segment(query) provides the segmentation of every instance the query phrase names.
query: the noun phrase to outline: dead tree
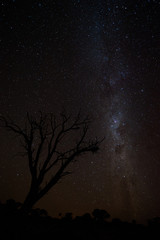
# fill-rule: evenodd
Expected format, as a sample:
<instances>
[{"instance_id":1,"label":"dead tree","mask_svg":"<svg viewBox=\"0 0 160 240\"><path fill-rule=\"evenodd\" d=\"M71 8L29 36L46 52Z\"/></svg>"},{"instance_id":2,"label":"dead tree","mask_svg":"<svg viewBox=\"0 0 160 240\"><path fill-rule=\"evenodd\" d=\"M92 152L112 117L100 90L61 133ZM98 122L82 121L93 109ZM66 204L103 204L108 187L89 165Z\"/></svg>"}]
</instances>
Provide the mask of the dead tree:
<instances>
[{"instance_id":1,"label":"dead tree","mask_svg":"<svg viewBox=\"0 0 160 240\"><path fill-rule=\"evenodd\" d=\"M38 118L34 118L28 113L23 127L6 117L0 117L1 122L3 127L7 130L12 132L17 135L20 139L21 144L27 157L30 172L31 176L31 182L29 191L22 205L21 210L25 213L29 213L35 203L39 200L63 177L71 173L67 169L70 163L74 161L83 154L89 152L95 153L99 148L99 146L102 141L95 138L95 140L87 140L87 134L89 126L91 121L87 118L81 120L80 113L74 119L69 116L65 114L60 114L60 119L57 121L56 117L52 113L48 114L42 114L41 112ZM76 137L77 136L76 140L72 140Z\"/></svg>"}]
</instances>

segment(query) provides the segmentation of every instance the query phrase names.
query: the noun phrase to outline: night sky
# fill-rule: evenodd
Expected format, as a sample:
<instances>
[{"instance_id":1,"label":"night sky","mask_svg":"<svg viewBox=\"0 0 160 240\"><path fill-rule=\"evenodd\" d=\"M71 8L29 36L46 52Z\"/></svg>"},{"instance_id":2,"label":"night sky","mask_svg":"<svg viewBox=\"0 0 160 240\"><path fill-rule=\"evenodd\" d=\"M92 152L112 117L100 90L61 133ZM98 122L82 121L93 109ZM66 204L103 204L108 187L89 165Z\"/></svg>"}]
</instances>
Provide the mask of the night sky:
<instances>
[{"instance_id":1,"label":"night sky","mask_svg":"<svg viewBox=\"0 0 160 240\"><path fill-rule=\"evenodd\" d=\"M68 176L51 190L36 206L47 209L50 215L55 216L59 213L72 212L76 215L81 215L86 212L92 212L94 208L106 209L112 217L116 217L126 220L136 219L140 222L160 215L160 93L160 30L159 26L160 4L158 0L134 0L129 1L123 0L71 0L67 1L41 0L30 1L14 0L0 1L0 114L7 114L18 122L23 123L27 111L33 114L37 114L39 110L46 112L53 112L57 114L64 108L73 115L77 113L80 108L85 115L91 115L94 120L90 136L106 137L98 154L84 157L70 167L73 171L72 175ZM18 139L1 128L0 135L0 198L2 202L9 198L13 198L18 201L23 201L29 187L30 177L26 159L16 156L19 150Z\"/></svg>"}]
</instances>

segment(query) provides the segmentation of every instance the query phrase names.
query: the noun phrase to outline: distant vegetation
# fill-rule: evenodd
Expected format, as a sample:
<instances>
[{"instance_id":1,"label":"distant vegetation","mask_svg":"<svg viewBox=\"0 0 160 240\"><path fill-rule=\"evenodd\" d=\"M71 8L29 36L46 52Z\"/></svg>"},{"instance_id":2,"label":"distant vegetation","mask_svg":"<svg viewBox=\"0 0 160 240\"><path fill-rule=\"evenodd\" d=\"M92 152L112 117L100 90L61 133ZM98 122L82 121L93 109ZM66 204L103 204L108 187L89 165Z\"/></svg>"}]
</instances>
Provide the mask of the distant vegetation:
<instances>
[{"instance_id":1,"label":"distant vegetation","mask_svg":"<svg viewBox=\"0 0 160 240\"><path fill-rule=\"evenodd\" d=\"M101 209L97 209L93 210L92 214L86 213L81 216L72 217L72 213L67 213L59 218L53 218L48 215L46 210L42 209L34 209L27 215L22 215L22 212L20 211L21 203L17 202L12 199L6 201L6 203L0 203L0 211L1 231L0 235L1 239L10 240L26 240L31 239L46 240L55 239L62 240L60 239L81 240L104 240L102 239L111 240L109 239L117 240L124 239L122 240L145 239L159 239L160 223L160 218L155 218L148 221L148 226L138 225L134 219L132 222L124 222L119 219L113 219L108 221L110 217L109 213L105 210Z\"/></svg>"}]
</instances>

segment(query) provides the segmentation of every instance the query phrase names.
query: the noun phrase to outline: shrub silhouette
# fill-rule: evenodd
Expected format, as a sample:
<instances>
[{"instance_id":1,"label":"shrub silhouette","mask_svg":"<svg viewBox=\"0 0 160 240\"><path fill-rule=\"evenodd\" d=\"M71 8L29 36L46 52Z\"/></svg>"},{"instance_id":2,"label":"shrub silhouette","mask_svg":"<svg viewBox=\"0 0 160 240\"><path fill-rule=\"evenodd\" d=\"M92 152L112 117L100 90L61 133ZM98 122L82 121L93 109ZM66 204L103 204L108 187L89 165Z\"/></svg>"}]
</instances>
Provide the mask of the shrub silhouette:
<instances>
[{"instance_id":1,"label":"shrub silhouette","mask_svg":"<svg viewBox=\"0 0 160 240\"><path fill-rule=\"evenodd\" d=\"M110 216L110 215L107 211L102 209L103 210L99 209L94 209L94 212L93 210L92 214L96 220L103 221L109 218Z\"/></svg>"}]
</instances>

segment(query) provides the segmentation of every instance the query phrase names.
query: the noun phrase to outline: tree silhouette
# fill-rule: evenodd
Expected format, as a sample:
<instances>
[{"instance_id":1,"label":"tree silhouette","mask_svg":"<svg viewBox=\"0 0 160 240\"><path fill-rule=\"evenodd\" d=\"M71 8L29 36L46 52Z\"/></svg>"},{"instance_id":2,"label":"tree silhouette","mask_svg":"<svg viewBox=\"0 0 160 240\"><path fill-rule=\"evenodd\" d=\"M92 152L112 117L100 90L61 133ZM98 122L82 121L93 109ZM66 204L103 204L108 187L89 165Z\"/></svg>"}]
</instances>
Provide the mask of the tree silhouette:
<instances>
[{"instance_id":1,"label":"tree silhouette","mask_svg":"<svg viewBox=\"0 0 160 240\"><path fill-rule=\"evenodd\" d=\"M73 118L65 113L61 113L58 120L52 113L46 114L40 113L38 117L34 117L27 113L26 119L23 127L18 124L9 118L8 117L0 116L0 119L3 124L2 125L5 129L14 133L20 138L20 142L24 150L24 154L27 156L29 168L31 176L31 182L29 191L23 204L22 203L21 212L27 213L31 210L35 203L40 199L63 177L71 173L72 172L67 171L66 169L70 163L76 160L80 156L85 153L90 152L95 153L99 148L99 146L102 141L95 138L95 140L88 140L87 135L90 123L92 123L88 117L81 119L80 113L74 118Z\"/></svg>"},{"instance_id":2,"label":"tree silhouette","mask_svg":"<svg viewBox=\"0 0 160 240\"><path fill-rule=\"evenodd\" d=\"M94 209L94 212L93 210L92 215L96 218L94 219L101 221L99 220L103 221L108 218L110 217L110 215L106 210L100 209Z\"/></svg>"}]
</instances>

